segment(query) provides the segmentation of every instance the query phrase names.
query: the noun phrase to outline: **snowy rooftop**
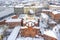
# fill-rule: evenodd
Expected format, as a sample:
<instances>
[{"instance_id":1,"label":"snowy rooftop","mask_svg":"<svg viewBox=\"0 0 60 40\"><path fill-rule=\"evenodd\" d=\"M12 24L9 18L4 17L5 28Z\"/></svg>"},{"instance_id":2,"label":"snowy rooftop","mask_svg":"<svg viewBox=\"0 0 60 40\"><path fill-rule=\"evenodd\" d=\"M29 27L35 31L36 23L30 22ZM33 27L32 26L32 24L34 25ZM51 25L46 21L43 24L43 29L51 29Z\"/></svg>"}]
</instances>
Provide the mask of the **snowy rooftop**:
<instances>
[{"instance_id":1,"label":"snowy rooftop","mask_svg":"<svg viewBox=\"0 0 60 40\"><path fill-rule=\"evenodd\" d=\"M43 8L43 5L39 5L37 6L35 5L35 6L31 6L32 5L32 3L26 3L26 4L19 4L15 6L15 8L21 8L21 7L28 8L29 6L31 6L31 8ZM28 6L28 7L27 6Z\"/></svg>"},{"instance_id":2,"label":"snowy rooftop","mask_svg":"<svg viewBox=\"0 0 60 40\"><path fill-rule=\"evenodd\" d=\"M20 29L24 29L29 27L24 26L26 27L20 27Z\"/></svg>"},{"instance_id":3,"label":"snowy rooftop","mask_svg":"<svg viewBox=\"0 0 60 40\"><path fill-rule=\"evenodd\" d=\"M41 5L35 5L37 6L33 6L31 7L38 8L43 8L45 6Z\"/></svg>"},{"instance_id":4,"label":"snowy rooftop","mask_svg":"<svg viewBox=\"0 0 60 40\"><path fill-rule=\"evenodd\" d=\"M18 27L15 27L10 35L7 40L15 40L17 36L20 29L20 26L16 26Z\"/></svg>"},{"instance_id":5,"label":"snowy rooftop","mask_svg":"<svg viewBox=\"0 0 60 40\"><path fill-rule=\"evenodd\" d=\"M32 28L40 29L40 27L35 27L35 26Z\"/></svg>"},{"instance_id":6,"label":"snowy rooftop","mask_svg":"<svg viewBox=\"0 0 60 40\"><path fill-rule=\"evenodd\" d=\"M57 39L57 37L55 33L51 30L46 30L44 33L44 34Z\"/></svg>"},{"instance_id":7,"label":"snowy rooftop","mask_svg":"<svg viewBox=\"0 0 60 40\"><path fill-rule=\"evenodd\" d=\"M51 21L48 23L55 24L57 23L55 21Z\"/></svg>"},{"instance_id":8,"label":"snowy rooftop","mask_svg":"<svg viewBox=\"0 0 60 40\"><path fill-rule=\"evenodd\" d=\"M48 15L44 13L41 13L41 16L44 18L48 18Z\"/></svg>"},{"instance_id":9,"label":"snowy rooftop","mask_svg":"<svg viewBox=\"0 0 60 40\"><path fill-rule=\"evenodd\" d=\"M7 22L21 22L21 19L9 19L7 20L5 21Z\"/></svg>"},{"instance_id":10,"label":"snowy rooftop","mask_svg":"<svg viewBox=\"0 0 60 40\"><path fill-rule=\"evenodd\" d=\"M47 11L52 12L52 10L48 10L44 9L41 11Z\"/></svg>"},{"instance_id":11,"label":"snowy rooftop","mask_svg":"<svg viewBox=\"0 0 60 40\"><path fill-rule=\"evenodd\" d=\"M53 15L60 14L60 11L54 11L51 13L55 14Z\"/></svg>"},{"instance_id":12,"label":"snowy rooftop","mask_svg":"<svg viewBox=\"0 0 60 40\"><path fill-rule=\"evenodd\" d=\"M20 8L24 7L24 5L16 5L15 8Z\"/></svg>"},{"instance_id":13,"label":"snowy rooftop","mask_svg":"<svg viewBox=\"0 0 60 40\"><path fill-rule=\"evenodd\" d=\"M51 5L49 6L56 7L60 7L60 6L55 5Z\"/></svg>"},{"instance_id":14,"label":"snowy rooftop","mask_svg":"<svg viewBox=\"0 0 60 40\"><path fill-rule=\"evenodd\" d=\"M41 8L45 7L40 5L38 6L31 6L31 8ZM28 7L23 7L26 8L30 8Z\"/></svg>"}]
</instances>

